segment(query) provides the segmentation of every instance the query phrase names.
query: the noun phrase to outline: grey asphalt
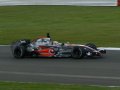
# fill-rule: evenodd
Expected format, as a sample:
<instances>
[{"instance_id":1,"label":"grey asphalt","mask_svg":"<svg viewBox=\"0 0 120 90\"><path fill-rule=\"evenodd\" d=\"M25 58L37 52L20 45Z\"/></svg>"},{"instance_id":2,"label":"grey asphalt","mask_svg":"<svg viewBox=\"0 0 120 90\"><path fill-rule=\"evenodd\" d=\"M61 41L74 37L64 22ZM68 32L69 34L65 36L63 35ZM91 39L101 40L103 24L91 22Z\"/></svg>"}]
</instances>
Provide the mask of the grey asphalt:
<instances>
[{"instance_id":1,"label":"grey asphalt","mask_svg":"<svg viewBox=\"0 0 120 90\"><path fill-rule=\"evenodd\" d=\"M31 82L50 83L56 83L75 84L96 85L118 86L120 86L120 51L107 51L107 54L102 58L90 59L86 58L79 60L77 60L69 58L61 58L63 59L57 58L33 58L17 59L13 58L12 53L11 55L10 47L8 46L3 46L1 47L0 48L0 81L10 81L27 82Z\"/></svg>"}]
</instances>

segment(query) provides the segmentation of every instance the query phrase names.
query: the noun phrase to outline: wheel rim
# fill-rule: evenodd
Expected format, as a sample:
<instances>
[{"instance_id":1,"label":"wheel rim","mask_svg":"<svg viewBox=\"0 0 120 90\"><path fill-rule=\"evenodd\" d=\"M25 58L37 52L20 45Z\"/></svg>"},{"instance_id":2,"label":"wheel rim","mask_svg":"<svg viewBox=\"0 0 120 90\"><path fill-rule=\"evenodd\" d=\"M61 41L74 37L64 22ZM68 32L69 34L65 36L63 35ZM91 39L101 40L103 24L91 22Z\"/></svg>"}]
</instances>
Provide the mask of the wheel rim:
<instances>
[{"instance_id":1,"label":"wheel rim","mask_svg":"<svg viewBox=\"0 0 120 90\"><path fill-rule=\"evenodd\" d=\"M76 58L80 58L82 55L81 49L74 49L73 52L73 57Z\"/></svg>"},{"instance_id":2,"label":"wheel rim","mask_svg":"<svg viewBox=\"0 0 120 90\"><path fill-rule=\"evenodd\" d=\"M21 57L22 55L22 49L20 48L18 48L14 50L14 53L15 57Z\"/></svg>"}]
</instances>

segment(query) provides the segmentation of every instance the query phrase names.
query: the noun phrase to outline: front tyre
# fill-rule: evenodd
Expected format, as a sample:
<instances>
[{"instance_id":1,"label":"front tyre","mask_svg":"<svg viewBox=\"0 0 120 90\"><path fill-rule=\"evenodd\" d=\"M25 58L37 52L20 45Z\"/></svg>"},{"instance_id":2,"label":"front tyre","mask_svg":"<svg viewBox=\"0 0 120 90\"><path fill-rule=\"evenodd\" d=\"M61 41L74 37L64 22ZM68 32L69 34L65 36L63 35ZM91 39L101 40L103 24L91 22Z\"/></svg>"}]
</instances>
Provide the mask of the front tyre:
<instances>
[{"instance_id":1,"label":"front tyre","mask_svg":"<svg viewBox=\"0 0 120 90\"><path fill-rule=\"evenodd\" d=\"M73 48L72 53L72 58L79 59L83 58L85 55L84 51L82 47L77 46Z\"/></svg>"},{"instance_id":2,"label":"front tyre","mask_svg":"<svg viewBox=\"0 0 120 90\"><path fill-rule=\"evenodd\" d=\"M23 46L20 46L16 47L13 51L13 56L16 58L24 58L25 56L25 47Z\"/></svg>"}]
</instances>

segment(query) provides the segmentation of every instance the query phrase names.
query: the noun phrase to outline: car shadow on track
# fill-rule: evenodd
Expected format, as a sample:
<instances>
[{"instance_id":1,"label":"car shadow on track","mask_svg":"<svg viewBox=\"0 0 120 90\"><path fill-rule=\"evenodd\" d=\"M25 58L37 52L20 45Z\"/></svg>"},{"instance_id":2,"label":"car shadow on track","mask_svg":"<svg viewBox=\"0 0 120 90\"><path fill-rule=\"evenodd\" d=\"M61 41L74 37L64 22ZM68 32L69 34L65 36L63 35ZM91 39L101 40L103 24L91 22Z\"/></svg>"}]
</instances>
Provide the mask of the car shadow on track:
<instances>
[{"instance_id":1,"label":"car shadow on track","mask_svg":"<svg viewBox=\"0 0 120 90\"><path fill-rule=\"evenodd\" d=\"M89 58L91 57L86 57L81 59L67 58L55 58L51 57L53 58L49 57L50 58L46 57L48 58L44 57L39 57L41 58L37 57L31 57L33 58L29 57L27 57L25 58L19 59L13 58L13 60L17 61L15 60L24 61L32 61L37 62L35 61L40 62L100 62L105 60L107 58L103 57L95 57Z\"/></svg>"}]
</instances>

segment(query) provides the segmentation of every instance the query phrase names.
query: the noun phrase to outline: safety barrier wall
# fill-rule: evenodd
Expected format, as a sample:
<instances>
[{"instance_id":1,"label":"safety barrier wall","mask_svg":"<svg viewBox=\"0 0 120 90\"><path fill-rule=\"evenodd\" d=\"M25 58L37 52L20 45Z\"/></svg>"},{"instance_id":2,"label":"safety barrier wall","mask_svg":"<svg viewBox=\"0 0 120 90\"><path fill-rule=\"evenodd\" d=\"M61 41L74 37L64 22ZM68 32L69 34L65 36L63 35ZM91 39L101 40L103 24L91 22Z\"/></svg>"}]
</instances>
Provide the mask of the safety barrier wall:
<instances>
[{"instance_id":1,"label":"safety barrier wall","mask_svg":"<svg viewBox=\"0 0 120 90\"><path fill-rule=\"evenodd\" d=\"M120 6L120 0L0 0L0 5L72 5L87 6Z\"/></svg>"}]
</instances>

